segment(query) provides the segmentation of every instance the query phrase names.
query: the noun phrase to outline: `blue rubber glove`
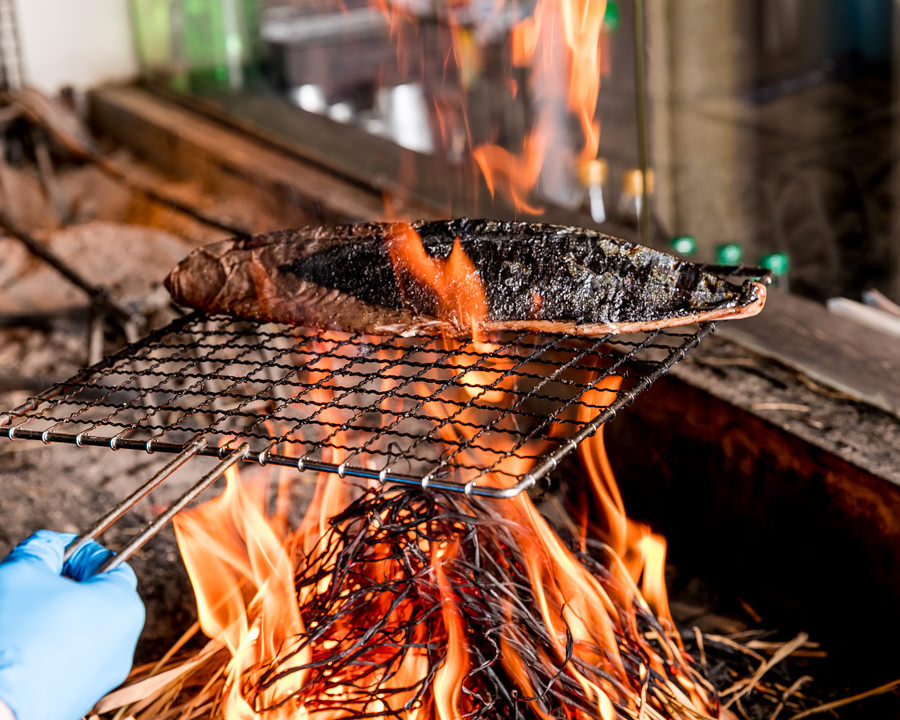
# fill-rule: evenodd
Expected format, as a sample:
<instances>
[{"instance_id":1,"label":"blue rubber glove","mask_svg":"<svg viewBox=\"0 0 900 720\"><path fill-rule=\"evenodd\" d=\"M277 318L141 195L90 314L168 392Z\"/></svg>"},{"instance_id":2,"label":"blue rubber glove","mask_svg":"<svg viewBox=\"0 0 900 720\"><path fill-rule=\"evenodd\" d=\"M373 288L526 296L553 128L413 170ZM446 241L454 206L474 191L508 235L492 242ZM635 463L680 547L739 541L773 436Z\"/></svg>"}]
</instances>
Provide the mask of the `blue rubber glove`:
<instances>
[{"instance_id":1,"label":"blue rubber glove","mask_svg":"<svg viewBox=\"0 0 900 720\"><path fill-rule=\"evenodd\" d=\"M7 704L19 720L76 720L86 713L100 697L123 681L130 670L136 643L144 622L144 607L136 591L136 578L131 568L124 564L107 573L92 575L111 553L96 542L89 542L64 564L62 559L65 548L76 536L42 530L18 545L0 564L0 699Z\"/></svg>"}]
</instances>

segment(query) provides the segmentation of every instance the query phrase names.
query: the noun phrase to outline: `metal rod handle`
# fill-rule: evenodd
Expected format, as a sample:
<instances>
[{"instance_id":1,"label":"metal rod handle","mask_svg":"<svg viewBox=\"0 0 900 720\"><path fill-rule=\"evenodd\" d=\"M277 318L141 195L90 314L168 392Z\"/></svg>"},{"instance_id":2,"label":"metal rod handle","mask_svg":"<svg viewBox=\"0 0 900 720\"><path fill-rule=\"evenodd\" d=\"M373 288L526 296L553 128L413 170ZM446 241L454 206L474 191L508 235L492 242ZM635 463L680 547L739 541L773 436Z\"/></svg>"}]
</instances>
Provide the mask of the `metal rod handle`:
<instances>
[{"instance_id":1,"label":"metal rod handle","mask_svg":"<svg viewBox=\"0 0 900 720\"><path fill-rule=\"evenodd\" d=\"M228 455L168 508L145 527L145 529L117 554L109 558L96 572L101 573L111 570L127 560L162 529L173 517L207 489L230 468L242 460L249 451L249 443L244 443Z\"/></svg>"},{"instance_id":2,"label":"metal rod handle","mask_svg":"<svg viewBox=\"0 0 900 720\"><path fill-rule=\"evenodd\" d=\"M180 453L125 499L96 521L90 529L72 541L67 547L64 554L64 561L67 560L89 541L97 537L135 506L138 502L172 475L178 469L199 452L206 447L207 442L204 438L191 443Z\"/></svg>"}]
</instances>

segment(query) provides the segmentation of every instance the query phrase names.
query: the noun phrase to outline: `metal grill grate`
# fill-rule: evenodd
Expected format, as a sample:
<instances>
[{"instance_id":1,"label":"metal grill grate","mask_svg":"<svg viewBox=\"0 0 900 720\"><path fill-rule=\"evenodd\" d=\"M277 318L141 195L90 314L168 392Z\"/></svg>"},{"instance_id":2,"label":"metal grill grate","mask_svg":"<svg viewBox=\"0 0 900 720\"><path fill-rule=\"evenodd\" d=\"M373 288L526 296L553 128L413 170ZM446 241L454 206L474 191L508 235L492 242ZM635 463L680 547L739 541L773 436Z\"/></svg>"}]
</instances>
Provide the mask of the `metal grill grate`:
<instances>
[{"instance_id":1,"label":"metal grill grate","mask_svg":"<svg viewBox=\"0 0 900 720\"><path fill-rule=\"evenodd\" d=\"M492 337L489 342L360 335L249 322L197 313L184 317L0 417L10 437L151 451L179 452L203 439L202 454L226 457L245 442L244 460L432 487L506 498L528 488L556 466L557 461L654 381L713 329L713 324L635 335L594 338L525 334Z\"/></svg>"}]
</instances>

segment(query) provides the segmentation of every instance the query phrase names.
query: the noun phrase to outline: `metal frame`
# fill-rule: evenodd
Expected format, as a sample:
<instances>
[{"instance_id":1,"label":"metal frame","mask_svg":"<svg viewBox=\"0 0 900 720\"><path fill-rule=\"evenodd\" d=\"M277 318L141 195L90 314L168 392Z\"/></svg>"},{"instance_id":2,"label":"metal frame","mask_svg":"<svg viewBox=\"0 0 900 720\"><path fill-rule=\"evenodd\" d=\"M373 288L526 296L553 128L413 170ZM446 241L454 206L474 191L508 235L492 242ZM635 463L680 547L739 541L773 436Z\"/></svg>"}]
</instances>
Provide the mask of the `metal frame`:
<instances>
[{"instance_id":1,"label":"metal frame","mask_svg":"<svg viewBox=\"0 0 900 720\"><path fill-rule=\"evenodd\" d=\"M232 459L238 439L246 440L238 460L335 474L339 476L412 485L493 498L510 498L532 487L556 467L558 462L662 375L714 329L712 322L691 330L658 331L640 336L609 336L591 340L521 334L497 345L494 355L455 348L441 350L435 339L385 340L374 347L400 354L391 360L357 359L355 353L367 353L376 339L346 334L330 342L341 352L323 357L348 361L329 375L342 377L343 385L330 385L335 399L314 405L308 418L277 415L302 403L316 385L303 383L307 368L283 362L284 356L318 357L294 347L293 328L265 326L192 313L126 347L70 379L48 389L0 417L8 438L179 454L163 473L186 454ZM475 400L448 400L443 393L465 387L469 371L498 356L509 368L492 372L505 381L527 378L532 387L510 391L507 405L496 410ZM448 444L430 429L423 437L403 430L403 422L429 422L421 409L425 403L444 403L453 411L437 427L451 430L469 412L485 420L469 440ZM512 457L556 423L566 432L544 455L521 455L532 463L530 471L518 476L507 474L502 487L480 485L479 480ZM587 404L582 397L611 373L628 379L606 407ZM363 447L341 448L349 456L339 463L320 456L339 431L349 429L363 434ZM323 407L338 407L352 416L341 425L318 420ZM494 461L477 468L458 459L473 447ZM294 425L282 435L261 429L272 418ZM476 359L469 366L448 365L445 358L463 353ZM246 409L265 393L271 415ZM492 433L503 433L510 446L502 451L491 448ZM431 382L433 396L418 399L416 382ZM589 381L575 382L563 378L574 368L583 375L594 370ZM167 371L169 349L182 365L179 374ZM219 398L226 397L236 405L227 411L213 409ZM218 342L216 332L227 332L226 339L249 338L245 344ZM322 333L308 331L297 342L321 342ZM573 412L586 407L592 418L586 422L571 418ZM259 394L241 394L246 383L264 388ZM209 321L219 325L208 336L197 330ZM341 404L355 393L362 393L363 404ZM526 410L526 403L538 401L545 415ZM263 350L271 355L266 361L245 359ZM297 455L278 450L294 445L307 450ZM197 418L213 417L210 426L196 427ZM152 479L139 492L148 493L162 477ZM384 411L386 397L403 407ZM597 371L593 357L605 357L606 366ZM571 391L572 397L556 397L550 389ZM370 387L376 380L391 386L374 392ZM419 473L403 472L402 465L424 468ZM422 380L434 368L439 369L438 379ZM546 376L526 370L537 362ZM366 426L373 411L381 425ZM177 414L171 423L161 419L166 411ZM249 367L244 380L233 369ZM321 442L308 439L316 432L325 437ZM167 397L164 412L156 396ZM93 411L102 411L100 420L89 418ZM286 391L287 399L277 399L276 391ZM225 392L217 393L215 383L224 384ZM413 448L389 449L404 442ZM253 377L265 371L277 377ZM235 424L251 422L250 431ZM221 355L203 360L204 352ZM190 362L180 356L192 351ZM503 387L498 379L488 387Z\"/></svg>"},{"instance_id":2,"label":"metal frame","mask_svg":"<svg viewBox=\"0 0 900 720\"><path fill-rule=\"evenodd\" d=\"M568 339L562 336L533 339L530 335L525 345L527 352L500 377L516 377L516 371L536 382L535 388L541 389L565 370L594 371L592 380L559 386L571 389L572 398L558 398L538 427L544 427L564 410L588 408L596 411L587 422L570 422L564 426L574 431L543 457L527 457L532 462L531 469L505 487L486 487L477 482L493 466L483 468L465 482L443 479L441 469L462 472L462 465L454 468L453 458L470 445L462 443L448 455L431 464L431 470L420 476L391 471L389 455L379 469L310 457L310 453L296 457L273 451L276 441L270 438L268 447L255 453L250 443L261 438L245 437L241 443L239 427L224 442L213 442L222 429L206 432L201 427L182 443L165 438L169 431L185 432L178 429L183 417L147 438L128 437L141 430L140 421L155 417L160 407L153 405L153 392L174 378L194 384L181 389L182 397L192 398L188 390L224 376L214 365L198 378L191 380L192 374L167 375L165 358L155 361L154 373L142 375L139 369L155 351L179 347L177 355L191 344L177 342L181 334L193 330L201 340L194 346L202 349L203 333L196 333L205 319L198 312L179 319L77 374L71 379L44 390L15 409L0 415L0 428L6 427L7 438L39 440L44 443L70 443L79 446L105 446L114 449L175 453L174 457L126 498L105 513L66 548L66 560L128 513L141 500L197 456L216 456L220 461L159 515L157 516L118 553L111 556L96 572L110 570L127 560L178 513L196 499L230 468L241 462L296 467L298 471L308 470L376 481L382 484L389 482L488 498L509 499L536 485L586 438L611 419L715 329L714 322L701 325L693 332L649 333L643 339L601 338L583 342L579 348L546 365L557 368L545 377L521 371L547 348L560 348ZM418 345L434 344L434 339L410 340L412 356L403 353L393 360L381 360L382 366L374 376L384 376L384 368L400 368L413 373L396 376L396 386L385 391L384 398L392 393L408 404L413 400L396 391L429 372L428 361L415 363ZM614 400L602 408L584 403L577 406L585 392L596 387L611 372L630 379L630 386L616 392ZM237 346L232 359L266 348L266 340L279 337L277 332L267 334L260 326L246 328L252 342ZM420 399L412 410L408 405L403 413L387 411L388 425L373 426L367 445L379 438L381 430L395 428L402 418L414 414L424 402L440 402L440 391L427 400ZM276 362L279 354L268 364L257 363L256 368L276 368L283 374L269 379L269 389L289 383L290 377L302 376L307 369ZM71 416L59 420L51 411L91 388L105 388L107 392L76 406ZM98 407L111 408L103 421L91 424L91 430L113 429L115 434L104 436L80 428L79 418ZM337 404L341 398L364 386L372 380L356 370L347 373L357 385L331 387L333 399L327 405ZM518 396L474 435L489 434L491 424L517 410L524 399ZM440 388L465 386L464 380L471 367L456 368L439 385ZM124 411L110 400L133 380ZM197 394L195 406L187 406L192 412L210 403L215 391ZM609 363L604 372L593 366L590 354L604 352ZM493 463L497 465L520 449L530 436L525 434L517 446L515 443ZM127 365L135 368L127 381L116 384L111 380ZM360 336L345 336L338 346L347 346L355 353L366 345L354 347ZM121 412L131 412L141 417L136 425L115 420ZM652 362L635 356L649 350L665 354ZM540 397L544 403L553 395L539 395L533 387L524 398ZM606 345L617 342L626 353L609 353ZM474 400L457 409L450 417L475 407ZM446 348L444 356L459 357L459 347ZM51 422L50 428L26 427L30 422ZM541 420L539 414L521 412L522 418ZM405 435L414 446L422 442L422 437L410 440L409 434L397 433L398 438ZM522 338L494 347L517 347ZM144 380L163 378L150 388ZM232 388L240 379L231 381L231 375L223 374ZM252 428L267 418L264 413L254 421ZM670 344L654 342L662 334ZM352 366L358 359L350 355L348 365ZM242 327L247 323L220 321ZM289 394L283 405L297 399ZM635 375L634 364L644 369ZM251 393L239 408L254 398ZM276 411L282 400L270 406ZM346 367L331 371L332 376ZM357 419L363 410L355 409ZM232 331L243 336L243 329ZM472 365L477 368L482 356ZM314 411L313 420L322 409Z\"/></svg>"}]
</instances>

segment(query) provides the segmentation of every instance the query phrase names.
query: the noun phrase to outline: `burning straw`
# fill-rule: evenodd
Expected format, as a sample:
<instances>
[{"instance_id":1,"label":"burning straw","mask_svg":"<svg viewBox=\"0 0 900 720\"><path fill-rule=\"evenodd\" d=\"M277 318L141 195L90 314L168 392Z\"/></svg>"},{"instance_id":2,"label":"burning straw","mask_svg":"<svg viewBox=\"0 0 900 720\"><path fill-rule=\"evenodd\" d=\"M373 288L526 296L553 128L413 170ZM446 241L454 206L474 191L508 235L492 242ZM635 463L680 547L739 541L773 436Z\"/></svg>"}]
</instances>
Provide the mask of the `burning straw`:
<instances>
[{"instance_id":1,"label":"burning straw","mask_svg":"<svg viewBox=\"0 0 900 720\"><path fill-rule=\"evenodd\" d=\"M177 527L179 540L197 594L202 628L215 639L202 653L157 665L152 673L168 674L162 684L147 675L100 707L106 710L141 697L128 711L134 717L188 718L192 716L350 718L687 718L718 717L715 693L682 652L677 638L664 627L610 557L602 562L561 541L547 526L526 496L500 504L416 489L365 490L323 524L323 511L347 489L338 478L322 478L305 521L297 531L278 537L280 522L264 518L263 494L246 489L232 473L226 493L182 518Z\"/></svg>"}]
</instances>

